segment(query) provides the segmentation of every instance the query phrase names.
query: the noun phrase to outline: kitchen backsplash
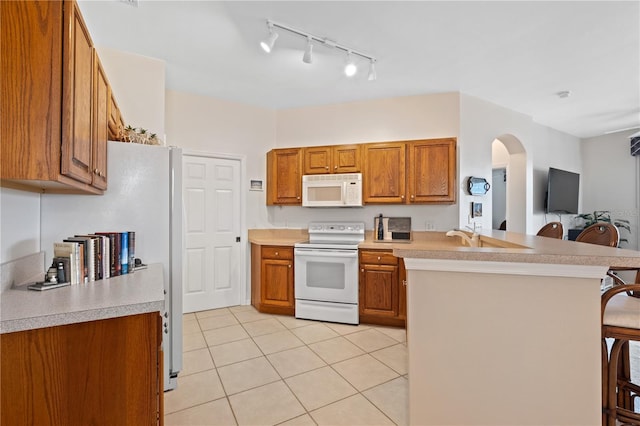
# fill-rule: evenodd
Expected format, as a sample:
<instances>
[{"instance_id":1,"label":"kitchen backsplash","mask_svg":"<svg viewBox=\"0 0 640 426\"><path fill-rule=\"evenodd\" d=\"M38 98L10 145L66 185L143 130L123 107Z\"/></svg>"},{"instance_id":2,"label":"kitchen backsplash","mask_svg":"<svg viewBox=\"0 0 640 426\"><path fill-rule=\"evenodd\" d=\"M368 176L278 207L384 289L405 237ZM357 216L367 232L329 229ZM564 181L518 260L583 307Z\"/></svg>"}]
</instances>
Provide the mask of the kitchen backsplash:
<instances>
[{"instance_id":1,"label":"kitchen backsplash","mask_svg":"<svg viewBox=\"0 0 640 426\"><path fill-rule=\"evenodd\" d=\"M0 264L0 293L14 286L19 286L30 282L41 281L44 277L44 251L39 252Z\"/></svg>"}]
</instances>

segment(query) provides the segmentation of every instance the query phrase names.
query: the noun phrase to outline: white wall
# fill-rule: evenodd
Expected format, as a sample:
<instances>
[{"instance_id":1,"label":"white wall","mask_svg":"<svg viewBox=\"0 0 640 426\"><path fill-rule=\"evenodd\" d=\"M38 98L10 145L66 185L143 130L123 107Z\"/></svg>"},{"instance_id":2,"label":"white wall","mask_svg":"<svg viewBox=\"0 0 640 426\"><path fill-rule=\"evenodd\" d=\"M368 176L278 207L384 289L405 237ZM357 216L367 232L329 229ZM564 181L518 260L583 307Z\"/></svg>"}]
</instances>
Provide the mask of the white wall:
<instances>
[{"instance_id":1,"label":"white wall","mask_svg":"<svg viewBox=\"0 0 640 426\"><path fill-rule=\"evenodd\" d=\"M116 101L125 121L125 125L145 128L151 133L156 133L160 139L165 140L165 62L161 60L104 47L97 47L98 54L115 96Z\"/></svg>"},{"instance_id":2,"label":"white wall","mask_svg":"<svg viewBox=\"0 0 640 426\"><path fill-rule=\"evenodd\" d=\"M545 223L556 221L562 221L565 235L567 234L567 230L574 227L574 215L544 214L544 202L546 194L548 171L549 167L561 169L581 174L585 168L582 162L581 146L580 139L556 130L534 123L532 136L534 149L532 153L533 171L533 203L532 228L535 234ZM584 180L581 178L580 201L590 190L584 186Z\"/></svg>"},{"instance_id":3,"label":"white wall","mask_svg":"<svg viewBox=\"0 0 640 426\"><path fill-rule=\"evenodd\" d=\"M582 169L581 182L583 198L581 211L586 213L596 210L610 210L612 218L626 219L631 222L632 232L630 236L626 231L621 231L621 237L629 240L629 244L622 247L638 250L639 246L638 242L640 229L640 157L631 157L630 152L630 144L629 137L634 131L618 132L618 133L585 139L581 141L582 155Z\"/></svg>"},{"instance_id":4,"label":"white wall","mask_svg":"<svg viewBox=\"0 0 640 426\"><path fill-rule=\"evenodd\" d=\"M190 150L212 153L241 155L245 157L246 165L246 174L243 178L246 198L246 219L248 228L267 228L271 226L267 216L265 191L249 191L249 180L254 179L263 180L263 187L266 187L266 153L275 146L275 111L188 93L166 90L166 130L170 144Z\"/></svg>"},{"instance_id":5,"label":"white wall","mask_svg":"<svg viewBox=\"0 0 640 426\"><path fill-rule=\"evenodd\" d=\"M509 184L524 180L528 175L530 168L529 164L530 138L532 122L531 117L507 109L471 96L460 94L460 178L463 182L468 176L482 177L489 180L492 175L492 144L495 139L504 135L510 135L521 143L527 152L526 161L526 170L511 170L507 170ZM528 224L530 218L531 191L529 187L525 191L509 192L508 205L514 202L523 212L516 215L507 208L507 220L509 230L517 232L528 232ZM490 229L492 222L492 210L491 195L479 196L469 196L461 185L459 190L460 196L460 212L459 221L461 226L466 225L469 221L470 202L483 202L483 217L478 221L483 228ZM524 159L517 158L517 163Z\"/></svg>"},{"instance_id":6,"label":"white wall","mask_svg":"<svg viewBox=\"0 0 640 426\"><path fill-rule=\"evenodd\" d=\"M517 196L516 207L523 207L524 219L519 213L514 221L508 210L507 215L508 228L512 231L534 234L547 222L543 208L548 167L557 167L581 173L580 139L535 123L530 117L471 96L460 94L460 131L459 146L463 147L460 151L460 179L463 180L470 175L482 177L491 177L492 157L492 143L495 138L507 135L507 139L514 137L521 143L525 153L511 155L507 179L509 186L516 180L526 179L526 189L516 192L509 191L508 206ZM480 201L487 204L484 209L482 227L491 227L492 215L490 197L475 197L467 195L461 187L460 225L467 222L468 205L473 201ZM514 163L520 164L527 170L514 170ZM554 216L549 221L557 220Z\"/></svg>"},{"instance_id":7,"label":"white wall","mask_svg":"<svg viewBox=\"0 0 640 426\"><path fill-rule=\"evenodd\" d=\"M345 144L447 137L457 137L459 126L458 113L460 96L456 93L401 97L321 106L281 110L276 113L276 144L277 148L290 147ZM422 206L378 205L347 209L335 208L314 209L299 207L268 207L269 223L274 227L306 228L308 222L320 220L339 220L364 221L367 229L372 229L374 217L378 215L412 217L413 230L425 230L428 224L439 230L449 229L458 225L457 219L458 209L457 205Z\"/></svg>"},{"instance_id":8,"label":"white wall","mask_svg":"<svg viewBox=\"0 0 640 426\"><path fill-rule=\"evenodd\" d=\"M0 264L40 251L40 193L20 191L6 188L0 188Z\"/></svg>"}]
</instances>

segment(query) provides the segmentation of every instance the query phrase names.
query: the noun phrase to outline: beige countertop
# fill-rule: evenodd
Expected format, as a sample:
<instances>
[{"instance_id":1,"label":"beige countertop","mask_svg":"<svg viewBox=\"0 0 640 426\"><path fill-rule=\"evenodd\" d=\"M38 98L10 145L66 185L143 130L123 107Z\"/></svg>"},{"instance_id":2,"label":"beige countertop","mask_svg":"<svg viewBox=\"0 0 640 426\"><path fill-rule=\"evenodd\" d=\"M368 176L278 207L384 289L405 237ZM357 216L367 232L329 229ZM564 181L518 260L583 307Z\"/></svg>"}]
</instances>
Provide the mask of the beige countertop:
<instances>
[{"instance_id":1,"label":"beige countertop","mask_svg":"<svg viewBox=\"0 0 640 426\"><path fill-rule=\"evenodd\" d=\"M0 333L6 333L125 316L164 310L164 285L162 264L153 264L144 269L136 270L134 273L88 283L57 288L45 291L29 291L26 285L8 289L2 293L0 323Z\"/></svg>"},{"instance_id":2,"label":"beige countertop","mask_svg":"<svg viewBox=\"0 0 640 426\"><path fill-rule=\"evenodd\" d=\"M462 246L460 237L448 237L442 231L413 231L411 242L374 242L372 231L367 231L365 241L358 246L362 249L384 249L393 250L394 255L405 258L419 258L482 261L531 263L585 265L599 265L611 267L640 267L640 251L613 248L596 245L529 235L505 231L489 230L480 233L481 247ZM249 229L249 242L262 245L290 245L307 240L308 235L306 230L290 229Z\"/></svg>"},{"instance_id":3,"label":"beige countertop","mask_svg":"<svg viewBox=\"0 0 640 426\"><path fill-rule=\"evenodd\" d=\"M271 245L292 246L296 243L300 242L304 242L308 240L308 231L305 229L287 229L252 229L248 230L248 239L250 243L261 245Z\"/></svg>"}]
</instances>

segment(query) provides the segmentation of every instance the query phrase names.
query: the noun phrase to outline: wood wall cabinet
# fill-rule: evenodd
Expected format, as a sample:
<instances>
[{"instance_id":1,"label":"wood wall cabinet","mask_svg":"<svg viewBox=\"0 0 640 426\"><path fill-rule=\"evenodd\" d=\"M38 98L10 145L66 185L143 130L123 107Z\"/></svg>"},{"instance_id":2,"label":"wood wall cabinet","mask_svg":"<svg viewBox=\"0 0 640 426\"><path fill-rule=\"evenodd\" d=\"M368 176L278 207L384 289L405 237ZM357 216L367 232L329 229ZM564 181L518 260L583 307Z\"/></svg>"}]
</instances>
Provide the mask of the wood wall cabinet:
<instances>
[{"instance_id":1,"label":"wood wall cabinet","mask_svg":"<svg viewBox=\"0 0 640 426\"><path fill-rule=\"evenodd\" d=\"M102 109L96 111L97 103L108 106L110 91L107 80L96 56L90 35L75 1L55 1L0 2L0 92L1 136L0 177L2 185L40 192L72 192L101 194L106 187L106 143L102 143L107 130Z\"/></svg>"},{"instance_id":2,"label":"wood wall cabinet","mask_svg":"<svg viewBox=\"0 0 640 426\"><path fill-rule=\"evenodd\" d=\"M350 173L357 173L361 172L361 145L356 144L354 145L347 145L325 146L304 148L304 174Z\"/></svg>"},{"instance_id":3,"label":"wood wall cabinet","mask_svg":"<svg viewBox=\"0 0 640 426\"><path fill-rule=\"evenodd\" d=\"M406 144L403 142L393 142L389 143L380 143L364 144L363 203L388 203L401 204L405 202L406 184Z\"/></svg>"},{"instance_id":4,"label":"wood wall cabinet","mask_svg":"<svg viewBox=\"0 0 640 426\"><path fill-rule=\"evenodd\" d=\"M294 315L295 302L294 293L294 268L293 247L287 246L264 246L252 244L251 254L252 304L261 312L290 315Z\"/></svg>"},{"instance_id":5,"label":"wood wall cabinet","mask_svg":"<svg viewBox=\"0 0 640 426\"><path fill-rule=\"evenodd\" d=\"M455 203L456 197L456 140L452 138L439 139L416 141L407 144L408 152L408 203Z\"/></svg>"},{"instance_id":6,"label":"wood wall cabinet","mask_svg":"<svg viewBox=\"0 0 640 426\"><path fill-rule=\"evenodd\" d=\"M163 384L161 380L161 317L157 312L4 334L0 335L1 367L1 402L2 424L11 425L33 424L38 425L58 424L63 425L99 424L120 425L130 424L143 425L158 424L162 418Z\"/></svg>"},{"instance_id":7,"label":"wood wall cabinet","mask_svg":"<svg viewBox=\"0 0 640 426\"><path fill-rule=\"evenodd\" d=\"M274 149L267 154L267 205L302 205L302 148L292 148L290 149Z\"/></svg>"},{"instance_id":8,"label":"wood wall cabinet","mask_svg":"<svg viewBox=\"0 0 640 426\"><path fill-rule=\"evenodd\" d=\"M378 250L360 250L359 304L360 322L386 325L405 326L406 318L406 279L402 260L394 256L390 251Z\"/></svg>"}]
</instances>

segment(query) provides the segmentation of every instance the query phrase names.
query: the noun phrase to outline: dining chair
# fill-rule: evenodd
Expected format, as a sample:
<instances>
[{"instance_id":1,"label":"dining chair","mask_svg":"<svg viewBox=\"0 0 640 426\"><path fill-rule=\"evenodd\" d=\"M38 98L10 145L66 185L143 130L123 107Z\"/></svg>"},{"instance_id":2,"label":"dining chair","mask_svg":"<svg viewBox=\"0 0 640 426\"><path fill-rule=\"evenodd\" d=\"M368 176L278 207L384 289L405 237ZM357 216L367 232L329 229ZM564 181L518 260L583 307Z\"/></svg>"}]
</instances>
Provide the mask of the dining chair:
<instances>
[{"instance_id":1,"label":"dining chair","mask_svg":"<svg viewBox=\"0 0 640 426\"><path fill-rule=\"evenodd\" d=\"M563 238L564 232L563 226L561 222L550 222L541 228L536 235L539 236L561 239Z\"/></svg>"},{"instance_id":2,"label":"dining chair","mask_svg":"<svg viewBox=\"0 0 640 426\"><path fill-rule=\"evenodd\" d=\"M612 247L617 247L619 242L619 232L616 226L610 223L602 222L598 222L584 229L578 236L575 241L580 242L601 245Z\"/></svg>"}]
</instances>

